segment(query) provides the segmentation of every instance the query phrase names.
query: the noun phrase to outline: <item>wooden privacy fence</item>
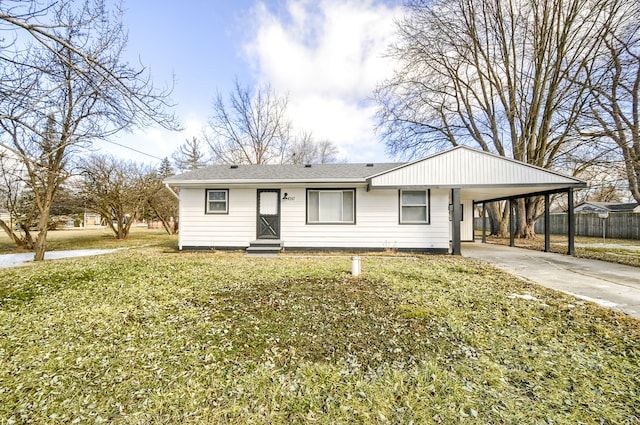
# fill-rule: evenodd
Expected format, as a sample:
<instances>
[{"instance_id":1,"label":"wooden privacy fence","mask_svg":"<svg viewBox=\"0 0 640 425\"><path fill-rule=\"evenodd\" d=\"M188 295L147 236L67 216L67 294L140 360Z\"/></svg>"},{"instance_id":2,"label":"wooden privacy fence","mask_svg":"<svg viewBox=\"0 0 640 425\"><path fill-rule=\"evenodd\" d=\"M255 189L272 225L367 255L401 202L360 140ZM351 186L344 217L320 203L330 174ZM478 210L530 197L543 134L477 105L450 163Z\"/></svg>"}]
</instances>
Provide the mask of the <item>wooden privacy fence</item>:
<instances>
[{"instance_id":1,"label":"wooden privacy fence","mask_svg":"<svg viewBox=\"0 0 640 425\"><path fill-rule=\"evenodd\" d=\"M608 218L604 219L599 218L598 213L577 213L575 216L575 236L582 236L603 237L603 219L605 226L606 238L629 239L633 239L640 240L640 213L609 213ZM555 213L550 215L550 234L567 234L567 213ZM542 216L537 220L534 231L538 234L544 234L544 220ZM475 230L482 230L482 218L475 218ZM486 228L490 229L489 221L486 218Z\"/></svg>"},{"instance_id":2,"label":"wooden privacy fence","mask_svg":"<svg viewBox=\"0 0 640 425\"><path fill-rule=\"evenodd\" d=\"M579 213L575 214L575 236L581 236L603 237L603 220L605 233L607 238L628 239L640 239L640 213L630 213L609 213L608 218L604 219L600 218L597 213ZM550 214L550 233L555 234L566 234L567 230L567 213L559 213L557 214ZM535 229L536 233L544 233L544 220L540 219L536 222Z\"/></svg>"}]
</instances>

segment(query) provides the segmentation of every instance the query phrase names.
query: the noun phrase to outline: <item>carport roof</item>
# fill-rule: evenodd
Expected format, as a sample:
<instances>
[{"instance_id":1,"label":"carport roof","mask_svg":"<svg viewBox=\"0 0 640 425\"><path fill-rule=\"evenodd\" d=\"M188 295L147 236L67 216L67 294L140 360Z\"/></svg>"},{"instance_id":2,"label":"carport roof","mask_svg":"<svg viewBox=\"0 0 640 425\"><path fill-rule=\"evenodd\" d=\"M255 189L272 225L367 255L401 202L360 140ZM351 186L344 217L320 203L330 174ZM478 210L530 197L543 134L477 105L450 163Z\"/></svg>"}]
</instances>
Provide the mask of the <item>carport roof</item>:
<instances>
[{"instance_id":1,"label":"carport roof","mask_svg":"<svg viewBox=\"0 0 640 425\"><path fill-rule=\"evenodd\" d=\"M370 189L387 188L427 187L432 188L461 188L461 198L478 202L515 197L531 194L562 191L571 188L586 187L585 181L556 172L486 152L464 146L459 146L416 161L400 165L393 169L381 172L368 178Z\"/></svg>"}]
</instances>

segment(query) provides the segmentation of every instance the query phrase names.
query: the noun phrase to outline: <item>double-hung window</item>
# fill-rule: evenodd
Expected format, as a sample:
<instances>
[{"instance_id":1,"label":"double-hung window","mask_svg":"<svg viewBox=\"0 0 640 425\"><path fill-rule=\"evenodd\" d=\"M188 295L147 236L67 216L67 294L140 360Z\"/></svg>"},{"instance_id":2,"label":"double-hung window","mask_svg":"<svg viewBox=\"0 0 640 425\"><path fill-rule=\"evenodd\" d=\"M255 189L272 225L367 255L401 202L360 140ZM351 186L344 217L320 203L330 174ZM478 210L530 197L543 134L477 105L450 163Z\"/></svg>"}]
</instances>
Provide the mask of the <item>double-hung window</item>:
<instances>
[{"instance_id":1,"label":"double-hung window","mask_svg":"<svg viewBox=\"0 0 640 425\"><path fill-rule=\"evenodd\" d=\"M355 189L307 189L307 223L312 224L355 224Z\"/></svg>"},{"instance_id":2,"label":"double-hung window","mask_svg":"<svg viewBox=\"0 0 640 425\"><path fill-rule=\"evenodd\" d=\"M207 214L228 214L228 199L229 191L226 189L206 189L206 205L205 209Z\"/></svg>"},{"instance_id":3,"label":"double-hung window","mask_svg":"<svg viewBox=\"0 0 640 425\"><path fill-rule=\"evenodd\" d=\"M429 190L400 190L400 223L405 224L429 224Z\"/></svg>"}]
</instances>

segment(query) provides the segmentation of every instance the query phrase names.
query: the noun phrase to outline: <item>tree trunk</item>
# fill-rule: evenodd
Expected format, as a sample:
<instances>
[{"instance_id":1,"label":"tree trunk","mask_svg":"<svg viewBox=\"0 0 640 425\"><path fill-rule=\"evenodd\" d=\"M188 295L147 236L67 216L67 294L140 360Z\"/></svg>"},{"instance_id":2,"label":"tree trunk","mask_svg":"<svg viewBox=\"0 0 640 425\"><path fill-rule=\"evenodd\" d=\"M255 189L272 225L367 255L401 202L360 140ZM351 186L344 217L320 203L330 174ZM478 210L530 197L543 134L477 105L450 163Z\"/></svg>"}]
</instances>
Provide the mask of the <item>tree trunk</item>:
<instances>
[{"instance_id":1,"label":"tree trunk","mask_svg":"<svg viewBox=\"0 0 640 425\"><path fill-rule=\"evenodd\" d=\"M30 230L28 226L22 223L21 228L25 235L23 239L22 240L24 241L26 249L31 250L33 250L35 245Z\"/></svg>"},{"instance_id":2,"label":"tree trunk","mask_svg":"<svg viewBox=\"0 0 640 425\"><path fill-rule=\"evenodd\" d=\"M509 236L509 209L505 207L505 211L501 220L499 224L499 230L497 236L501 238L504 238Z\"/></svg>"},{"instance_id":3,"label":"tree trunk","mask_svg":"<svg viewBox=\"0 0 640 425\"><path fill-rule=\"evenodd\" d=\"M503 206L500 202L492 202L487 204L487 209L490 222L490 231L492 236L503 237L508 237L508 218L509 220L508 208Z\"/></svg>"},{"instance_id":4,"label":"tree trunk","mask_svg":"<svg viewBox=\"0 0 640 425\"><path fill-rule=\"evenodd\" d=\"M122 219L117 221L117 231L116 236L118 240L122 240L126 239L125 224L123 223L124 219Z\"/></svg>"},{"instance_id":5,"label":"tree trunk","mask_svg":"<svg viewBox=\"0 0 640 425\"><path fill-rule=\"evenodd\" d=\"M634 147L625 149L623 146L623 153L625 161L625 168L629 185L629 189L636 202L640 203L640 141L634 137L633 142Z\"/></svg>"},{"instance_id":6,"label":"tree trunk","mask_svg":"<svg viewBox=\"0 0 640 425\"><path fill-rule=\"evenodd\" d=\"M498 209L496 206L496 203L487 203L486 208L487 216L489 220L489 229L490 235L494 236L497 235L499 228L499 221L500 221Z\"/></svg>"},{"instance_id":7,"label":"tree trunk","mask_svg":"<svg viewBox=\"0 0 640 425\"><path fill-rule=\"evenodd\" d=\"M497 236L503 238L509 236L509 228L510 210L508 206L509 203L508 200L502 208L502 213L501 218L499 224L499 230Z\"/></svg>"},{"instance_id":8,"label":"tree trunk","mask_svg":"<svg viewBox=\"0 0 640 425\"><path fill-rule=\"evenodd\" d=\"M523 235L522 237L526 239L534 238L536 236L535 229L535 224L536 220L527 219L523 231Z\"/></svg>"},{"instance_id":9,"label":"tree trunk","mask_svg":"<svg viewBox=\"0 0 640 425\"><path fill-rule=\"evenodd\" d=\"M527 210L525 200L524 198L519 198L516 202L516 237L521 238L527 238Z\"/></svg>"},{"instance_id":10,"label":"tree trunk","mask_svg":"<svg viewBox=\"0 0 640 425\"><path fill-rule=\"evenodd\" d=\"M543 196L538 196L534 197L530 197L526 198L526 222L524 232L524 238L533 238L536 236L535 229L535 224L538 218L542 215L543 211Z\"/></svg>"},{"instance_id":11,"label":"tree trunk","mask_svg":"<svg viewBox=\"0 0 640 425\"><path fill-rule=\"evenodd\" d=\"M18 249L31 250L34 246L32 238L30 233L29 233L28 229L23 229L25 230L25 234L24 238L21 237L13 231L13 229L2 220L0 220L0 226L5 232L13 241Z\"/></svg>"},{"instance_id":12,"label":"tree trunk","mask_svg":"<svg viewBox=\"0 0 640 425\"><path fill-rule=\"evenodd\" d=\"M489 225L490 235L495 236L499 235L499 230L501 217L498 203L494 202L490 202L486 206L487 215L489 219Z\"/></svg>"},{"instance_id":13,"label":"tree trunk","mask_svg":"<svg viewBox=\"0 0 640 425\"><path fill-rule=\"evenodd\" d=\"M34 261L43 261L45 253L46 247L46 240L48 229L49 215L50 208L43 208L38 224L38 235L37 235L34 247L35 254Z\"/></svg>"},{"instance_id":14,"label":"tree trunk","mask_svg":"<svg viewBox=\"0 0 640 425\"><path fill-rule=\"evenodd\" d=\"M130 229L135 219L136 215L134 214L132 214L129 218L124 225L123 232L123 238L121 239L127 239L130 231Z\"/></svg>"},{"instance_id":15,"label":"tree trunk","mask_svg":"<svg viewBox=\"0 0 640 425\"><path fill-rule=\"evenodd\" d=\"M118 237L118 230L116 226L115 227L114 222L112 218L104 218L105 223L107 227L111 229L111 230L115 235L117 239ZM103 217L109 217L109 215L107 216L103 215Z\"/></svg>"},{"instance_id":16,"label":"tree trunk","mask_svg":"<svg viewBox=\"0 0 640 425\"><path fill-rule=\"evenodd\" d=\"M152 204L150 204L150 207L154 213L160 220L161 221L166 232L170 235L175 234L175 230L171 228L171 223L163 216L165 215L160 214L157 208Z\"/></svg>"}]
</instances>

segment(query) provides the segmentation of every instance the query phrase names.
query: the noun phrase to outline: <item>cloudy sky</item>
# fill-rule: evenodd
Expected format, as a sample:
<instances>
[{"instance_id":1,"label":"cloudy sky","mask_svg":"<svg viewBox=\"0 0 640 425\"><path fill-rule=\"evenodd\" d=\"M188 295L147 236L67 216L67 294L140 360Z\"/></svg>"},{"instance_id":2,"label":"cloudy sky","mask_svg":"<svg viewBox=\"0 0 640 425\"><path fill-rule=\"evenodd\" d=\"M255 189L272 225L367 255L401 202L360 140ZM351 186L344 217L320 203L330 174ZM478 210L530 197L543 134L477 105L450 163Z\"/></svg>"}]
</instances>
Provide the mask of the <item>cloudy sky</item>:
<instances>
[{"instance_id":1,"label":"cloudy sky","mask_svg":"<svg viewBox=\"0 0 640 425\"><path fill-rule=\"evenodd\" d=\"M150 70L156 85L170 84L173 74L175 79L173 99L185 130L179 134L152 128L116 136L111 141L134 148L142 153L122 149L114 144L101 144L101 150L140 161L155 163L156 159L168 156L186 139L198 135L211 112L212 101L217 91L227 98L235 78L245 87L269 82L277 93L289 96L289 115L296 129L311 131L317 140L329 139L340 148L339 157L350 162L377 162L389 160L374 130L375 105L370 100L376 84L391 73L392 64L382 56L394 36L394 19L399 18L401 0L221 0L205 1L129 0L126 4L125 22L129 32L128 56L130 61L140 61Z\"/></svg>"}]
</instances>

